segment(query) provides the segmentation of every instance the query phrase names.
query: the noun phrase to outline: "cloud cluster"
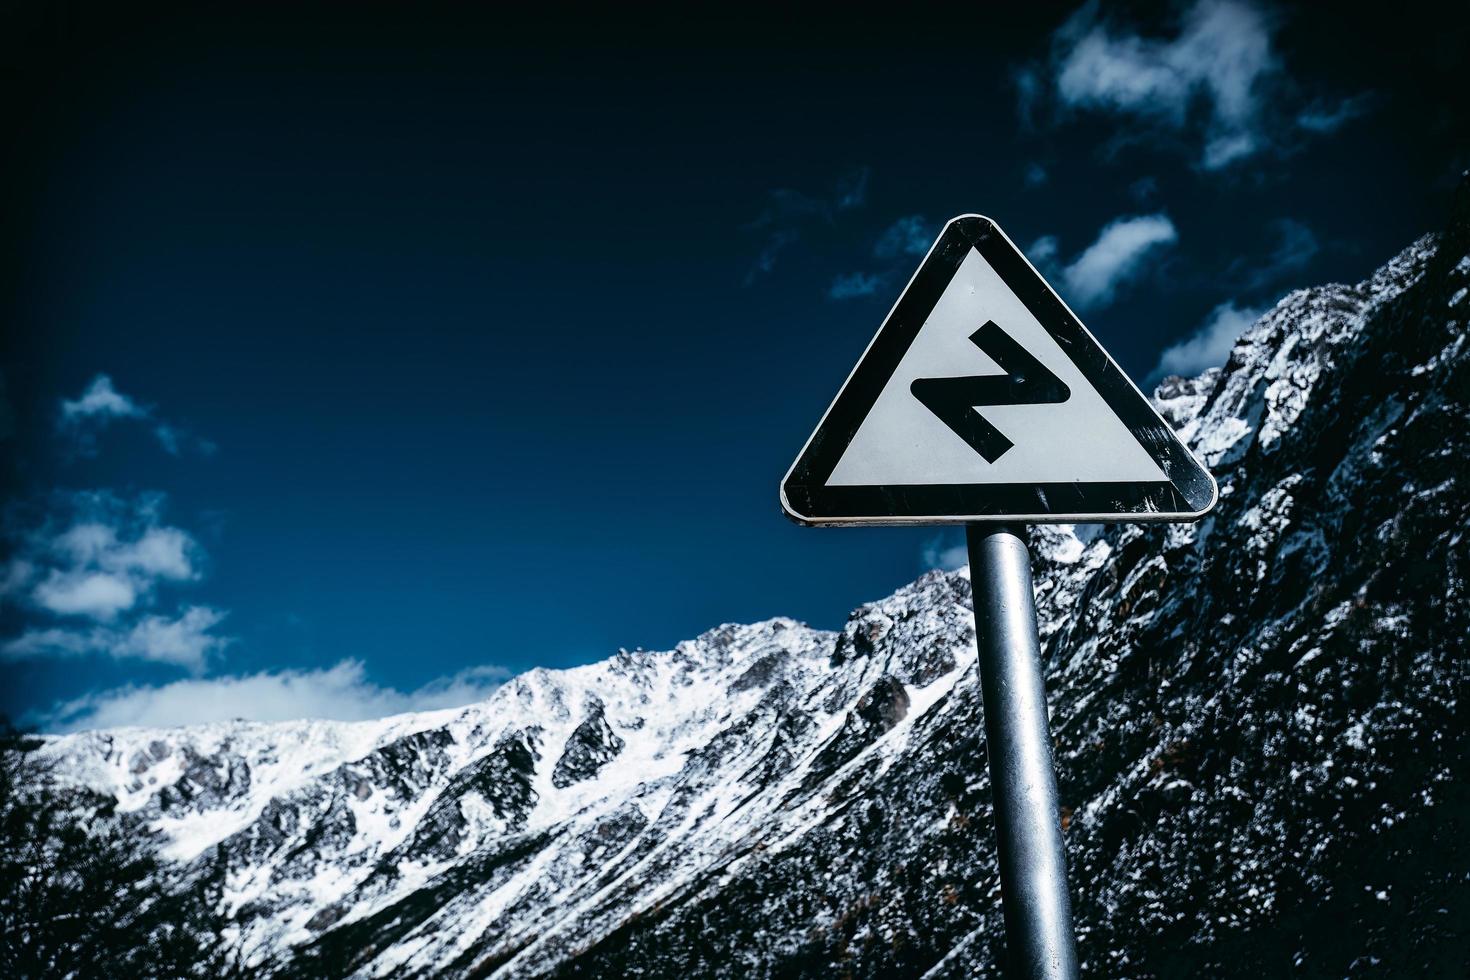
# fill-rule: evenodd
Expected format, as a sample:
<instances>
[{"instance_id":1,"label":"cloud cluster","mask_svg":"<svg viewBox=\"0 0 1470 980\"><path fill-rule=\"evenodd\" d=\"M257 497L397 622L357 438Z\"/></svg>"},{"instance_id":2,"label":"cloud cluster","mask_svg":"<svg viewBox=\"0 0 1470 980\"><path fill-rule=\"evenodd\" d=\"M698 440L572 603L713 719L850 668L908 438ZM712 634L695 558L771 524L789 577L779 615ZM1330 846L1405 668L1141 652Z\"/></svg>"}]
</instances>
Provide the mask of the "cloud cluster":
<instances>
[{"instance_id":1,"label":"cloud cluster","mask_svg":"<svg viewBox=\"0 0 1470 980\"><path fill-rule=\"evenodd\" d=\"M329 668L209 676L222 665L224 650L236 640L217 632L227 612L208 605L165 602L167 590L201 581L206 557L198 541L184 529L165 522L166 497L159 493L131 494L96 491L55 491L8 503L0 533L0 612L21 625L18 634L0 637L0 662L28 659L74 660L85 656L143 662L186 670L191 676L155 685L136 683L76 697L24 715L22 723L56 731L128 725L164 726L215 721L237 717L265 721L307 717L357 719L468 703L486 698L508 675L501 667L474 667L405 692L369 681L363 663L346 659ZM75 451L96 452L96 434L119 419L145 423L168 452L209 445L158 418L152 409L118 391L107 375L99 375L77 398L61 400L58 426ZM848 187L838 201L849 201L862 187Z\"/></svg>"},{"instance_id":2,"label":"cloud cluster","mask_svg":"<svg viewBox=\"0 0 1470 980\"><path fill-rule=\"evenodd\" d=\"M1097 7L1087 7L1064 26L1058 37L1062 51L1056 65L1055 85L1059 98L1069 106L1107 110L1156 120L1176 130L1186 127L1192 106L1202 105L1205 118L1201 166L1214 170L1259 151L1264 144L1262 103L1269 80L1282 70L1272 49L1270 24L1261 12L1249 4L1225 0L1205 0L1190 7L1183 16L1178 35L1170 40L1150 40L1128 30L1113 31L1098 18Z\"/></svg>"},{"instance_id":3,"label":"cloud cluster","mask_svg":"<svg viewBox=\"0 0 1470 980\"><path fill-rule=\"evenodd\" d=\"M1207 368L1224 365L1238 337L1263 314L1261 309L1239 307L1232 301L1216 306L1197 329L1186 339L1167 348L1150 376L1151 381L1170 375L1194 376Z\"/></svg>"},{"instance_id":4,"label":"cloud cluster","mask_svg":"<svg viewBox=\"0 0 1470 980\"><path fill-rule=\"evenodd\" d=\"M1069 301L1085 309L1109 305L1122 285L1136 278L1146 257L1160 247L1177 243L1178 234L1171 220L1163 213L1116 219L1103 228L1097 239L1082 252L1064 271L1063 275Z\"/></svg>"},{"instance_id":5,"label":"cloud cluster","mask_svg":"<svg viewBox=\"0 0 1470 980\"><path fill-rule=\"evenodd\" d=\"M1369 109L1369 100L1362 96L1332 104L1318 102L1292 113L1293 87L1274 45L1277 20L1257 4L1240 0L1199 0L1184 8L1169 37L1147 37L1135 27L1108 19L1099 3L1088 3L1057 31L1048 60L1023 69L1016 80L1023 123L1037 126L1051 103L1059 110L1051 121L1077 110L1113 114L1194 145L1198 166L1205 171L1220 171L1270 149L1284 147L1296 136L1331 132Z\"/></svg>"},{"instance_id":6,"label":"cloud cluster","mask_svg":"<svg viewBox=\"0 0 1470 980\"><path fill-rule=\"evenodd\" d=\"M966 565L969 560L967 543L963 532L947 531L926 541L921 553L921 561L926 570L939 569L947 571L954 571Z\"/></svg>"},{"instance_id":7,"label":"cloud cluster","mask_svg":"<svg viewBox=\"0 0 1470 980\"><path fill-rule=\"evenodd\" d=\"M71 451L80 456L94 456L98 450L98 435L118 421L132 421L148 426L161 447L172 456L191 450L206 455L213 453L216 448L212 442L194 436L180 426L159 419L154 409L118 391L109 375L99 373L78 398L62 400L58 420L59 431L69 440Z\"/></svg>"},{"instance_id":8,"label":"cloud cluster","mask_svg":"<svg viewBox=\"0 0 1470 980\"><path fill-rule=\"evenodd\" d=\"M104 491L54 493L44 500L38 522L22 508L11 511L3 539L11 556L0 570L0 602L18 606L39 620L18 636L0 642L0 657L11 659L92 654L173 664L198 671L227 641L210 632L225 614L204 606L187 606L170 617L150 612L162 586L198 581L203 551L191 534L161 521L164 498L156 493L127 497Z\"/></svg>"},{"instance_id":9,"label":"cloud cluster","mask_svg":"<svg viewBox=\"0 0 1470 980\"><path fill-rule=\"evenodd\" d=\"M1250 300L1268 301L1279 284L1300 273L1322 250L1316 234L1306 225L1293 219L1278 219L1269 225L1274 244L1263 259L1241 258L1230 264L1220 281L1238 297L1216 305L1189 336L1165 349L1148 379L1152 382L1171 374L1192 376L1210 367L1224 364L1237 338L1264 313L1267 304Z\"/></svg>"},{"instance_id":10,"label":"cloud cluster","mask_svg":"<svg viewBox=\"0 0 1470 980\"><path fill-rule=\"evenodd\" d=\"M28 719L51 732L129 726L161 727L240 719L265 722L313 718L360 721L404 712L461 706L486 699L509 675L499 667L474 667L406 692L371 682L361 661L348 659L324 669L266 671L247 675L183 679L157 686L128 686L63 702Z\"/></svg>"},{"instance_id":11,"label":"cloud cluster","mask_svg":"<svg viewBox=\"0 0 1470 980\"><path fill-rule=\"evenodd\" d=\"M1175 244L1178 240L1177 230L1168 215L1161 212L1156 214L1117 218L1105 225L1095 240L1068 264L1058 267L1059 245L1055 236L1044 236L1036 240L1026 251L1028 258L1048 275L1059 282L1064 300L1079 310L1099 309L1112 303L1124 286L1137 279L1145 267L1145 260L1164 248Z\"/></svg>"},{"instance_id":12,"label":"cloud cluster","mask_svg":"<svg viewBox=\"0 0 1470 980\"><path fill-rule=\"evenodd\" d=\"M1059 242L1055 236L1041 236L1026 250L1030 260L1061 285L1064 299L1079 310L1096 309L1109 305L1126 285L1139 277L1150 257L1178 241L1178 232L1168 214L1160 213L1116 218L1103 227L1095 240L1067 264L1059 265ZM835 277L828 290L829 299L843 300L870 296L904 274L913 257L926 254L935 235L923 215L912 215L898 219L879 236L872 250L874 258L888 262L876 271L843 273Z\"/></svg>"},{"instance_id":13,"label":"cloud cluster","mask_svg":"<svg viewBox=\"0 0 1470 980\"><path fill-rule=\"evenodd\" d=\"M136 402L116 390L109 376L100 373L77 399L64 399L61 403L61 417L64 422L78 424L88 420L96 420L103 422L114 419L146 417L149 413Z\"/></svg>"},{"instance_id":14,"label":"cloud cluster","mask_svg":"<svg viewBox=\"0 0 1470 980\"><path fill-rule=\"evenodd\" d=\"M32 629L0 646L0 658L11 660L45 657L66 657L96 654L122 659L137 659L179 666L199 674L205 669L211 655L223 649L231 641L209 632L226 617L222 611L202 606L186 606L174 617L153 614L142 616L126 627L94 626L89 628L57 627Z\"/></svg>"},{"instance_id":15,"label":"cloud cluster","mask_svg":"<svg viewBox=\"0 0 1470 980\"><path fill-rule=\"evenodd\" d=\"M928 222L923 215L914 214L899 218L878 237L873 248L873 256L878 259L892 259L905 256L922 256L928 252L935 236Z\"/></svg>"}]
</instances>

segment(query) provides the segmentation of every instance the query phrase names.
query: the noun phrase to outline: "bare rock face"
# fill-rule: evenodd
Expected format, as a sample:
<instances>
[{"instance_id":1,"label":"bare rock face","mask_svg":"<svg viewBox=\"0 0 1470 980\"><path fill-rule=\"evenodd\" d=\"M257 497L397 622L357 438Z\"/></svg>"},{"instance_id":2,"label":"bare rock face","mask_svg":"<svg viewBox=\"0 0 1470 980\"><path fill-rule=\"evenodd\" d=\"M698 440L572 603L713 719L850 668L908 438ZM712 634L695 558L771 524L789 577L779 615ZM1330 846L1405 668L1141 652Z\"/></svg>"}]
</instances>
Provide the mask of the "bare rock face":
<instances>
[{"instance_id":1,"label":"bare rock face","mask_svg":"<svg viewBox=\"0 0 1470 980\"><path fill-rule=\"evenodd\" d=\"M366 723L223 724L168 731L94 732L49 740L56 792L117 807L157 842L173 886L194 896L231 958L263 976L995 976L1004 960L968 575L936 571L855 613L836 634L786 620L719 627L668 652L625 651L597 665L516 677L482 705ZM1470 478L1470 195L1443 234L1416 242L1365 282L1293 292L1241 337L1224 367L1161 385L1157 403L1220 480L1220 507L1196 526L1035 529L1035 581L1080 948L1086 974L1107 977L1460 975L1469 947L1470 781L1465 770Z\"/></svg>"},{"instance_id":2,"label":"bare rock face","mask_svg":"<svg viewBox=\"0 0 1470 980\"><path fill-rule=\"evenodd\" d=\"M595 699L589 706L587 715L570 736L552 774L552 784L560 790L577 782L592 778L623 749L625 743L607 723L603 703Z\"/></svg>"}]
</instances>

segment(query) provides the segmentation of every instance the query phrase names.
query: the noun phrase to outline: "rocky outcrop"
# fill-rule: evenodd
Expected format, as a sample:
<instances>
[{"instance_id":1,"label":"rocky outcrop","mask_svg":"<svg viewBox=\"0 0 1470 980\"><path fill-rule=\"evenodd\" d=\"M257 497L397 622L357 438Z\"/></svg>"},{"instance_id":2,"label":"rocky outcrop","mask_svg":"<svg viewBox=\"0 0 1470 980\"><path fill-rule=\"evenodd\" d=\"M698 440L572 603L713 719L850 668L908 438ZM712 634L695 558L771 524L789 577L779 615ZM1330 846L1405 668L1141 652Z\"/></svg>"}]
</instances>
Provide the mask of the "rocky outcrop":
<instances>
[{"instance_id":1,"label":"rocky outcrop","mask_svg":"<svg viewBox=\"0 0 1470 980\"><path fill-rule=\"evenodd\" d=\"M621 752L625 744L607 723L603 703L594 699L589 706L585 719L575 728L565 744L564 750L552 773L552 784L558 788L564 788L574 783L592 778Z\"/></svg>"}]
</instances>

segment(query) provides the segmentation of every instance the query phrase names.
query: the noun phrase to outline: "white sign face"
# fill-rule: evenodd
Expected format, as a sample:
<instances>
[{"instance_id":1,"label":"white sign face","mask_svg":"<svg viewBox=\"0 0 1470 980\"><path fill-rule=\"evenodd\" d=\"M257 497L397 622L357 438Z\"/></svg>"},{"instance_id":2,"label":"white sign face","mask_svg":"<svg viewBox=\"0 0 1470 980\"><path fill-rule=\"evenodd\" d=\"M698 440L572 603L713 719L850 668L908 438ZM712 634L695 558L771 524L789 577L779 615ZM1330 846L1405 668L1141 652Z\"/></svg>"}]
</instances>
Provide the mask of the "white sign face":
<instances>
[{"instance_id":1,"label":"white sign face","mask_svg":"<svg viewBox=\"0 0 1470 980\"><path fill-rule=\"evenodd\" d=\"M783 509L802 524L931 523L982 521L1189 520L1202 516L1215 504L1215 482L999 228L983 217L967 216L950 221L782 484Z\"/></svg>"},{"instance_id":2,"label":"white sign face","mask_svg":"<svg viewBox=\"0 0 1470 980\"><path fill-rule=\"evenodd\" d=\"M826 482L842 486L969 483L1159 481L1165 479L1159 467L1041 325L975 251L971 249ZM992 462L983 457L910 392L912 381L923 378L1007 375L1007 371L968 339L979 323L994 322L1066 386L1071 397L1055 403L987 406L981 414L1014 444Z\"/></svg>"}]
</instances>

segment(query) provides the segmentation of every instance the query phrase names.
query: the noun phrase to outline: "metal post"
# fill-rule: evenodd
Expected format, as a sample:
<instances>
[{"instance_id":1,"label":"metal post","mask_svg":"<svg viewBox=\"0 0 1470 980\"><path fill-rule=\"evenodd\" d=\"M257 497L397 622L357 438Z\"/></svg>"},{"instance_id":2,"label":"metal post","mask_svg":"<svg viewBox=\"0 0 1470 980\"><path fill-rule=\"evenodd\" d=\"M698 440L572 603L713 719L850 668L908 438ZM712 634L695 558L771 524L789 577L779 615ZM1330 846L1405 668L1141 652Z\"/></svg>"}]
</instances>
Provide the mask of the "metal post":
<instances>
[{"instance_id":1,"label":"metal post","mask_svg":"<svg viewBox=\"0 0 1470 980\"><path fill-rule=\"evenodd\" d=\"M1030 558L1023 526L970 524L967 528L979 669L984 710L1010 975L1028 980L1075 980L1078 970L1035 614Z\"/></svg>"}]
</instances>

